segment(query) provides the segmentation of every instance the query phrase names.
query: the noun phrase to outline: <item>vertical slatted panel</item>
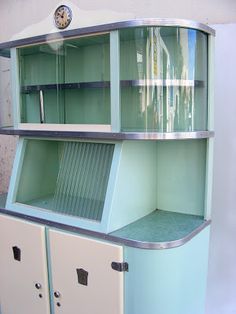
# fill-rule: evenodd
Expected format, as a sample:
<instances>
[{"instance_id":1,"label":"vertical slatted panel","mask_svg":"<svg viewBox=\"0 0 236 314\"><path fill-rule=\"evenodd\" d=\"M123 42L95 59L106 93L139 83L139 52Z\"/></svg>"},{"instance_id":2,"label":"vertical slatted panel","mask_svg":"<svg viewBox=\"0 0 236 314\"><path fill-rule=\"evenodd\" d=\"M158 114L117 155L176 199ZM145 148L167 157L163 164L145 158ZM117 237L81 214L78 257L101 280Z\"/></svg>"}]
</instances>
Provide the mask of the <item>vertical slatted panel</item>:
<instances>
[{"instance_id":1,"label":"vertical slatted panel","mask_svg":"<svg viewBox=\"0 0 236 314\"><path fill-rule=\"evenodd\" d=\"M62 213L94 220L101 221L108 181L111 165L114 149L114 144L93 143L79 142L64 142L63 144L59 169L53 203L53 210Z\"/></svg>"}]
</instances>

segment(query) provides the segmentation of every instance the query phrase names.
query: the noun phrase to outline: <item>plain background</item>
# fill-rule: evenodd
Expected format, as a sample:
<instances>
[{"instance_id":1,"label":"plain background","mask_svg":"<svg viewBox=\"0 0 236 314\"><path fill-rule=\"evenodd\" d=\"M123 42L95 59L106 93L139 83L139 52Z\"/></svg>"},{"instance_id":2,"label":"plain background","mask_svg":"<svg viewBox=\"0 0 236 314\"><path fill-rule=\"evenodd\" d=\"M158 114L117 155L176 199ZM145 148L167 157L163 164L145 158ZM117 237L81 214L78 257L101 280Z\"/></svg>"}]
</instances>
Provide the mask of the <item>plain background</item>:
<instances>
[{"instance_id":1,"label":"plain background","mask_svg":"<svg viewBox=\"0 0 236 314\"><path fill-rule=\"evenodd\" d=\"M63 3L71 6L76 16L69 28L77 28L85 25L102 24L107 22L146 17L161 17L190 19L213 25L217 32L216 41L215 80L215 141L212 218L209 265L208 287L206 305L206 314L236 314L236 247L234 239L236 239L236 141L235 137L236 119L236 102L235 98L236 84L236 23L236 0L181 0L177 1L167 0L163 1L157 0L121 0L117 1L111 0L103 0L97 1L91 0L63 1ZM54 11L62 2L55 0L0 0L1 23L0 38L1 42L21 37L26 37L56 31L54 26L52 17ZM0 193L7 191L15 148L16 138L7 136L0 136ZM3 101L0 97L0 107Z\"/></svg>"}]
</instances>

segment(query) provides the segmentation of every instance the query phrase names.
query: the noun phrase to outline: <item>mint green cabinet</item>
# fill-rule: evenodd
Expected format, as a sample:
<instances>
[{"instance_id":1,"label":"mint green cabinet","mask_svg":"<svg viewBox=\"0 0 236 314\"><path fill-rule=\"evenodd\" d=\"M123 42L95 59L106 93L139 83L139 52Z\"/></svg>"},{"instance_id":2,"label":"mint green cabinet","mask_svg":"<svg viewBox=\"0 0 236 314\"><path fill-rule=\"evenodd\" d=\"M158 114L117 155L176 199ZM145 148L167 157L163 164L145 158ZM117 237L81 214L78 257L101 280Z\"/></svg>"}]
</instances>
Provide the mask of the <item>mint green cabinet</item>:
<instances>
[{"instance_id":1,"label":"mint green cabinet","mask_svg":"<svg viewBox=\"0 0 236 314\"><path fill-rule=\"evenodd\" d=\"M19 217L26 221L33 221L47 228L45 242L47 253L48 266L51 314L62 312L74 314L74 309L83 303L83 308L92 311L93 304L88 304L89 300L99 301L100 292L103 300L93 311L110 312L115 301L117 314L204 314L204 301L206 284L211 208L212 171L213 153L213 67L214 31L205 25L187 21L150 19L115 23L76 30L0 44L0 55L11 67L14 128L9 128L5 112L1 117L0 133L20 135L6 203L0 210L2 214ZM106 268L106 273L117 279L115 290L109 279L106 288L109 299L100 291L104 288L91 286L85 287L78 286L76 268L81 261L91 266L91 275L97 270ZM95 265L95 255L102 257L104 247L111 249L116 248L115 260L111 257L105 259L105 265ZM54 288L64 292L60 297L53 295ZM100 239L103 243L94 250L92 244ZM80 302L76 295L79 290L85 298ZM103 282L99 273L98 286ZM73 248L67 246L72 238ZM5 310L0 314L12 314Z\"/></svg>"}]
</instances>

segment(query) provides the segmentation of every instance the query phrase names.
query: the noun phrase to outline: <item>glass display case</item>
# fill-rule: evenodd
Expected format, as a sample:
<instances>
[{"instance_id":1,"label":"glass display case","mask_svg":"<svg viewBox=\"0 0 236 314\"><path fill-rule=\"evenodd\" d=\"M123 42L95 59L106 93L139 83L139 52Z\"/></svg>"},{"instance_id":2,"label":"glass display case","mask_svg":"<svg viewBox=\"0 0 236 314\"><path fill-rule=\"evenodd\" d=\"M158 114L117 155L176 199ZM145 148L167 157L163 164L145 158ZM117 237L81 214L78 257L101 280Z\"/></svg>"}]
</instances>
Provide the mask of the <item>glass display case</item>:
<instances>
[{"instance_id":1,"label":"glass display case","mask_svg":"<svg viewBox=\"0 0 236 314\"><path fill-rule=\"evenodd\" d=\"M176 27L149 27L145 28L124 29L120 33L120 52L121 62L120 66L121 86L121 131L162 132L195 131L207 130L207 35L200 31Z\"/></svg>"},{"instance_id":2,"label":"glass display case","mask_svg":"<svg viewBox=\"0 0 236 314\"><path fill-rule=\"evenodd\" d=\"M119 30L110 32L108 26L105 32L80 36L67 36L63 39L50 41L46 36L45 41L32 45L28 44L12 49L11 54L11 62L16 75L14 82L16 94L15 104L15 128L26 130L43 130L133 133L152 133L199 132L208 131L208 34L204 28L196 29L182 26L154 25L138 27L128 27L124 25ZM2 48L2 55L6 54L6 48ZM7 57L10 53L8 48Z\"/></svg>"},{"instance_id":3,"label":"glass display case","mask_svg":"<svg viewBox=\"0 0 236 314\"><path fill-rule=\"evenodd\" d=\"M43 44L24 48L19 48L18 52L19 64L20 89L21 93L20 102L20 127L28 127L24 124L35 124L35 129L40 124L67 124L74 125L77 129L79 124L83 130L83 125L100 125L104 130L108 130L111 123L110 114L110 65L109 42L109 35L100 35L68 40Z\"/></svg>"}]
</instances>

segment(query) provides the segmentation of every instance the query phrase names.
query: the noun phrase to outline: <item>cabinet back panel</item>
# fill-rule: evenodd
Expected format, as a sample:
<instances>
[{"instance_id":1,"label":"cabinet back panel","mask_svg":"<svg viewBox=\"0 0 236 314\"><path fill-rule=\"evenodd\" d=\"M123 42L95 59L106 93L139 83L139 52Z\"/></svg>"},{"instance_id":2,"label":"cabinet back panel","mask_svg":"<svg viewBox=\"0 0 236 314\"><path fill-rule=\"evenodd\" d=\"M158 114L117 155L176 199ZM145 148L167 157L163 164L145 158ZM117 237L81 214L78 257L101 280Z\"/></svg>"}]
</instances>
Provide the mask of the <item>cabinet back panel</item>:
<instances>
[{"instance_id":1,"label":"cabinet back panel","mask_svg":"<svg viewBox=\"0 0 236 314\"><path fill-rule=\"evenodd\" d=\"M206 160L206 140L194 140L186 141L166 141L157 143L157 208L164 210L178 212L200 215L204 214L205 182Z\"/></svg>"},{"instance_id":2,"label":"cabinet back panel","mask_svg":"<svg viewBox=\"0 0 236 314\"><path fill-rule=\"evenodd\" d=\"M110 90L103 88L90 88L92 89L74 90L69 90L65 92L65 104L66 102L65 111L65 124L111 124L110 101Z\"/></svg>"},{"instance_id":3,"label":"cabinet back panel","mask_svg":"<svg viewBox=\"0 0 236 314\"><path fill-rule=\"evenodd\" d=\"M55 189L56 182L58 170L59 165L58 146L57 142L51 141L40 141L28 140L26 146L23 163L20 176L20 182L18 188L16 201L22 203L28 202L32 200L40 198L44 198L49 195L52 194Z\"/></svg>"}]
</instances>

